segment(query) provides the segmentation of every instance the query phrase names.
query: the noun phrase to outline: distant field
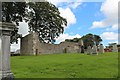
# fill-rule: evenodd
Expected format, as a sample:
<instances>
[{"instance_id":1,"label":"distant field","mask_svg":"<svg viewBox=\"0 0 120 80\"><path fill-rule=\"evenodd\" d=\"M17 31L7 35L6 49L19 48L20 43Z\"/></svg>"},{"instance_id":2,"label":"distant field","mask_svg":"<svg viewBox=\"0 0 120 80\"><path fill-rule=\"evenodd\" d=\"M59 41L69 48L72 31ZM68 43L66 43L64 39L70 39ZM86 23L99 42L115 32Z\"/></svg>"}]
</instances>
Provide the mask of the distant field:
<instances>
[{"instance_id":1,"label":"distant field","mask_svg":"<svg viewBox=\"0 0 120 80\"><path fill-rule=\"evenodd\" d=\"M116 78L118 75L118 53L107 53L96 55L92 55L80 54L76 53L74 54L52 54L48 55L30 56L12 56L11 59L11 65L12 71L14 74L15 78Z\"/></svg>"}]
</instances>

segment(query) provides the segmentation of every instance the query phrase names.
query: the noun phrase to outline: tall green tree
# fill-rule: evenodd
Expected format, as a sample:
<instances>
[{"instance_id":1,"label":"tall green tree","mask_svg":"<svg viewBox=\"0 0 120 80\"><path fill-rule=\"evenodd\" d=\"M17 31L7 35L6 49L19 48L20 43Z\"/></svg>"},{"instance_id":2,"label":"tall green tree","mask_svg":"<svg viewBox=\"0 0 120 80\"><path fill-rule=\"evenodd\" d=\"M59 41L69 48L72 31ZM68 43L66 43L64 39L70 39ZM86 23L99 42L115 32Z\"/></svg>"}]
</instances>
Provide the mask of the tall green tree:
<instances>
[{"instance_id":1,"label":"tall green tree","mask_svg":"<svg viewBox=\"0 0 120 80\"><path fill-rule=\"evenodd\" d=\"M42 42L53 43L55 42L55 38L58 37L62 32L63 34L64 28L65 25L66 27L67 23L66 19L60 16L60 13L57 7L54 5L48 2L38 2L30 3L32 2L28 3L29 7L30 10L32 10L28 12L29 16L28 15L29 20L28 24L29 24L30 31L34 31L38 33L40 41Z\"/></svg>"},{"instance_id":2,"label":"tall green tree","mask_svg":"<svg viewBox=\"0 0 120 80\"><path fill-rule=\"evenodd\" d=\"M93 46L94 45L98 46L102 40L100 36L99 35L95 35L90 33L88 34L87 34L80 39L83 39L84 45L86 49L88 46Z\"/></svg>"},{"instance_id":3,"label":"tall green tree","mask_svg":"<svg viewBox=\"0 0 120 80\"><path fill-rule=\"evenodd\" d=\"M94 45L93 34L89 33L90 34L86 34L86 35L80 38L83 40L84 46L86 48L89 46L93 46Z\"/></svg>"}]
</instances>

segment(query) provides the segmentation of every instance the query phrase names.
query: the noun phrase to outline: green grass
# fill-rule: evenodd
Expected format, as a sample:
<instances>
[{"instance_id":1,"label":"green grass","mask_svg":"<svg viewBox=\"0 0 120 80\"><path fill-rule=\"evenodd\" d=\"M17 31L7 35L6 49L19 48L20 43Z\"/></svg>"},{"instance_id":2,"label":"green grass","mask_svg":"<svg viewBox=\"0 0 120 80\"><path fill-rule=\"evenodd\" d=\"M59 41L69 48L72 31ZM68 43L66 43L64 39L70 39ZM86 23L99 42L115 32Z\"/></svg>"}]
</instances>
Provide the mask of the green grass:
<instances>
[{"instance_id":1,"label":"green grass","mask_svg":"<svg viewBox=\"0 0 120 80\"><path fill-rule=\"evenodd\" d=\"M31 56L15 56L11 57L11 65L12 71L14 74L15 78L116 78L118 75L118 53L106 53L97 55L93 55L79 54L75 53L77 54L51 54L47 55Z\"/></svg>"}]
</instances>

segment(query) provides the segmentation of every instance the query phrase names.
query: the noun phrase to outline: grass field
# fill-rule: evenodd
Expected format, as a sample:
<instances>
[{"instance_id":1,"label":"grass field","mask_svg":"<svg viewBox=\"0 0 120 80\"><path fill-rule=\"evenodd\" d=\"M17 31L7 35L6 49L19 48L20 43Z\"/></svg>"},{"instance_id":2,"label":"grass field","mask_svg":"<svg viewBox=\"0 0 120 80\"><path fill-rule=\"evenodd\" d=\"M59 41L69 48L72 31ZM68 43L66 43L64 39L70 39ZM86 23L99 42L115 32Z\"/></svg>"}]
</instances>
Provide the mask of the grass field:
<instances>
[{"instance_id":1,"label":"grass field","mask_svg":"<svg viewBox=\"0 0 120 80\"><path fill-rule=\"evenodd\" d=\"M97 55L93 55L79 54L75 53L77 54L51 54L47 55L31 56L12 56L11 59L11 65L12 71L14 74L15 78L116 78L118 75L118 53L106 53Z\"/></svg>"}]
</instances>

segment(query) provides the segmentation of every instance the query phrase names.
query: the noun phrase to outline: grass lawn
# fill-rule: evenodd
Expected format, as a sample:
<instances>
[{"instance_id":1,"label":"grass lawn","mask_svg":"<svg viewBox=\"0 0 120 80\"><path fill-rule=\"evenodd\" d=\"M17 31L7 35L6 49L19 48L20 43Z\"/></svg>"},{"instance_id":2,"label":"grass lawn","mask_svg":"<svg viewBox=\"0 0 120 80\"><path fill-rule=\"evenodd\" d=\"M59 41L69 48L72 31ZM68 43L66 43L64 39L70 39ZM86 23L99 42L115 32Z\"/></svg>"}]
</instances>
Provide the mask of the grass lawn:
<instances>
[{"instance_id":1,"label":"grass lawn","mask_svg":"<svg viewBox=\"0 0 120 80\"><path fill-rule=\"evenodd\" d=\"M50 54L46 55L32 56L12 56L11 59L11 65L12 71L14 74L15 78L116 78L118 75L118 53L107 53L96 55L92 55L80 54L76 53L74 54Z\"/></svg>"}]
</instances>

